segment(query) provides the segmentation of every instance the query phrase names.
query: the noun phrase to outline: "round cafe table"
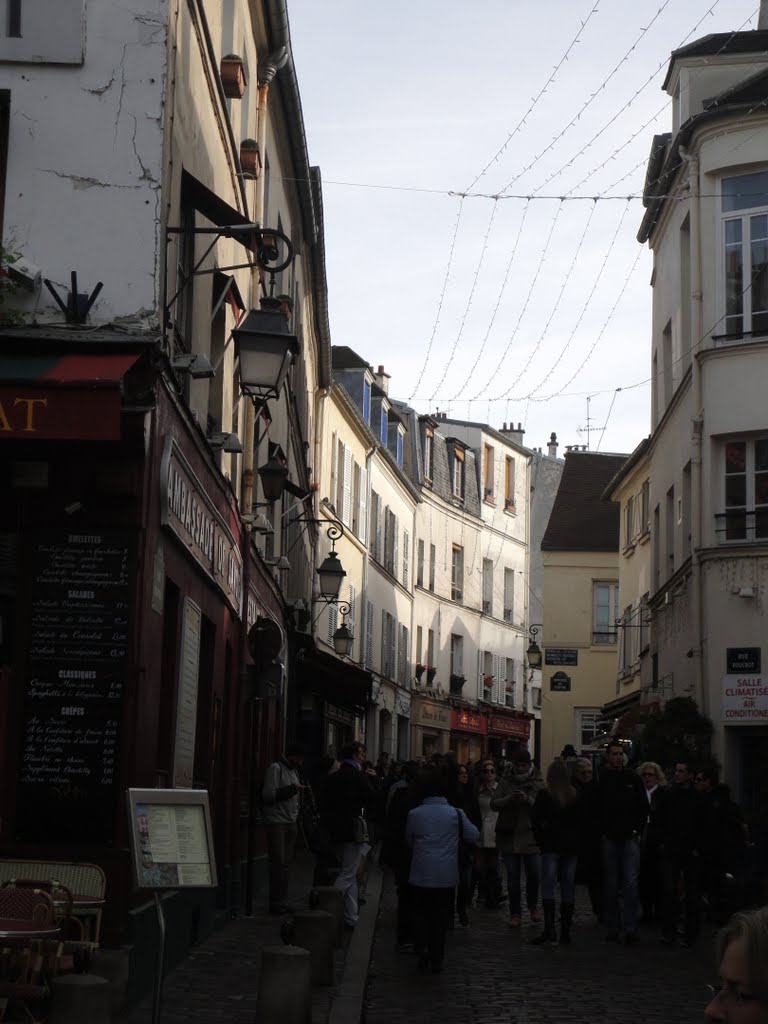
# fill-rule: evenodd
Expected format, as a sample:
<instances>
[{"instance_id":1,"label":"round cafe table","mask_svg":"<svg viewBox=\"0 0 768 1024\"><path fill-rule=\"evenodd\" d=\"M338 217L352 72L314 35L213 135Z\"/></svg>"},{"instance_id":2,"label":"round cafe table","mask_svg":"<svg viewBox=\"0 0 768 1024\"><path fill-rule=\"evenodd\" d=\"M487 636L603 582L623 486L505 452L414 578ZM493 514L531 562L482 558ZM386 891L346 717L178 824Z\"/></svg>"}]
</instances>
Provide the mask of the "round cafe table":
<instances>
[{"instance_id":1,"label":"round cafe table","mask_svg":"<svg viewBox=\"0 0 768 1024\"><path fill-rule=\"evenodd\" d=\"M60 933L59 925L42 925L30 920L11 918L0 918L0 938L5 939L50 939L57 938Z\"/></svg>"}]
</instances>

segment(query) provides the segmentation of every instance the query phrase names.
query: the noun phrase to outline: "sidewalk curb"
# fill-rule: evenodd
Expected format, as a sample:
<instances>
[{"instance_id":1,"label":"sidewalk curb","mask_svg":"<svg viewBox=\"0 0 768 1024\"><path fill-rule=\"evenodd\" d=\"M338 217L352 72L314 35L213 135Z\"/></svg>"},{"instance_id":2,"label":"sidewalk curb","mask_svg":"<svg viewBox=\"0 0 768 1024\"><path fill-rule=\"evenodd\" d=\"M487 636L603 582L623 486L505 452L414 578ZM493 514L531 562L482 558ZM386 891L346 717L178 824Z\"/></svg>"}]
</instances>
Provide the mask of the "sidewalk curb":
<instances>
[{"instance_id":1,"label":"sidewalk curb","mask_svg":"<svg viewBox=\"0 0 768 1024\"><path fill-rule=\"evenodd\" d=\"M343 975L333 998L328 1024L359 1024L362 1014L363 1004L383 885L383 873L380 867L372 866L369 872L367 890L367 901L361 911L357 925L347 951Z\"/></svg>"}]
</instances>

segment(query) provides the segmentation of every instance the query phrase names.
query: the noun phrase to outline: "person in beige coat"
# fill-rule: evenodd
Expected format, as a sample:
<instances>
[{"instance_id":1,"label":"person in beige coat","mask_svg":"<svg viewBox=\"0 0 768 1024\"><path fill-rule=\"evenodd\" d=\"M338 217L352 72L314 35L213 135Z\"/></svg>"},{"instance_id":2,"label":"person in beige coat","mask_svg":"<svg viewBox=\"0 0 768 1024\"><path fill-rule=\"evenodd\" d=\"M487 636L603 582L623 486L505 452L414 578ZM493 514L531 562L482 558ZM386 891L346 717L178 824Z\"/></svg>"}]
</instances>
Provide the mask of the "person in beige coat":
<instances>
[{"instance_id":1,"label":"person in beige coat","mask_svg":"<svg viewBox=\"0 0 768 1024\"><path fill-rule=\"evenodd\" d=\"M520 927L522 912L521 897L521 868L525 865L526 883L526 899L531 921L539 922L541 917L538 907L540 876L540 852L534 837L531 820L531 809L538 794L544 785L540 772L532 763L530 754L526 749L516 752L512 764L508 766L491 800L491 808L499 812L496 824L496 842L506 869L510 919L510 927Z\"/></svg>"}]
</instances>

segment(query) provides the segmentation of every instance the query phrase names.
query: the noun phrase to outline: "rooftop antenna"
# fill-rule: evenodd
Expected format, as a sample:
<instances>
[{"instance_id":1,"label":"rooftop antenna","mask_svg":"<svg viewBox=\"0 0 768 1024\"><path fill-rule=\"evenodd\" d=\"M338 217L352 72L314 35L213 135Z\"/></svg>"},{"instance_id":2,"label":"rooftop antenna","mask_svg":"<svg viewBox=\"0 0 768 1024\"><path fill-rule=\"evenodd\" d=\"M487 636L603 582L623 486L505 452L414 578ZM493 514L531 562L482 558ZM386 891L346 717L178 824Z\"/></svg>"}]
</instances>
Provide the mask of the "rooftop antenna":
<instances>
[{"instance_id":1,"label":"rooftop antenna","mask_svg":"<svg viewBox=\"0 0 768 1024\"><path fill-rule=\"evenodd\" d=\"M599 432L601 428L591 426L592 420L590 407L591 399L597 396L598 392L592 395L587 395L586 400L587 411L586 418L586 427L577 428L577 433L582 434L586 434L587 440L586 450L590 451L590 435L594 432Z\"/></svg>"}]
</instances>

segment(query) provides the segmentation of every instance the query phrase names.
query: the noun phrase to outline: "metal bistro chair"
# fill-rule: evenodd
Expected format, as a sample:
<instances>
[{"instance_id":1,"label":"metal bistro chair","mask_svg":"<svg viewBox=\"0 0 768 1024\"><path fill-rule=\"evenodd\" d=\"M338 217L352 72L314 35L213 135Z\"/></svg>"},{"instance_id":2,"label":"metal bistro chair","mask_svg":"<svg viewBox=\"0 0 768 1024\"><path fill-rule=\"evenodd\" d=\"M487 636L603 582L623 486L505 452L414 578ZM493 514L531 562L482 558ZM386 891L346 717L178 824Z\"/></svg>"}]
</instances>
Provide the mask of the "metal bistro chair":
<instances>
[{"instance_id":1,"label":"metal bistro chair","mask_svg":"<svg viewBox=\"0 0 768 1024\"><path fill-rule=\"evenodd\" d=\"M31 1023L39 1019L30 1006L42 1002L50 995L46 974L46 959L39 947L40 938L56 933L57 927L53 902L49 894L37 888L7 885L0 888L0 977L0 1021L5 1020L9 1006L16 1006Z\"/></svg>"},{"instance_id":2,"label":"metal bistro chair","mask_svg":"<svg viewBox=\"0 0 768 1024\"><path fill-rule=\"evenodd\" d=\"M62 926L65 936L70 936L73 929L77 931L78 937L83 938L83 923L73 916L73 898L71 890L64 884L55 879L43 879L13 878L2 883L0 889L13 888L36 889L46 893L51 897L57 922Z\"/></svg>"}]
</instances>

